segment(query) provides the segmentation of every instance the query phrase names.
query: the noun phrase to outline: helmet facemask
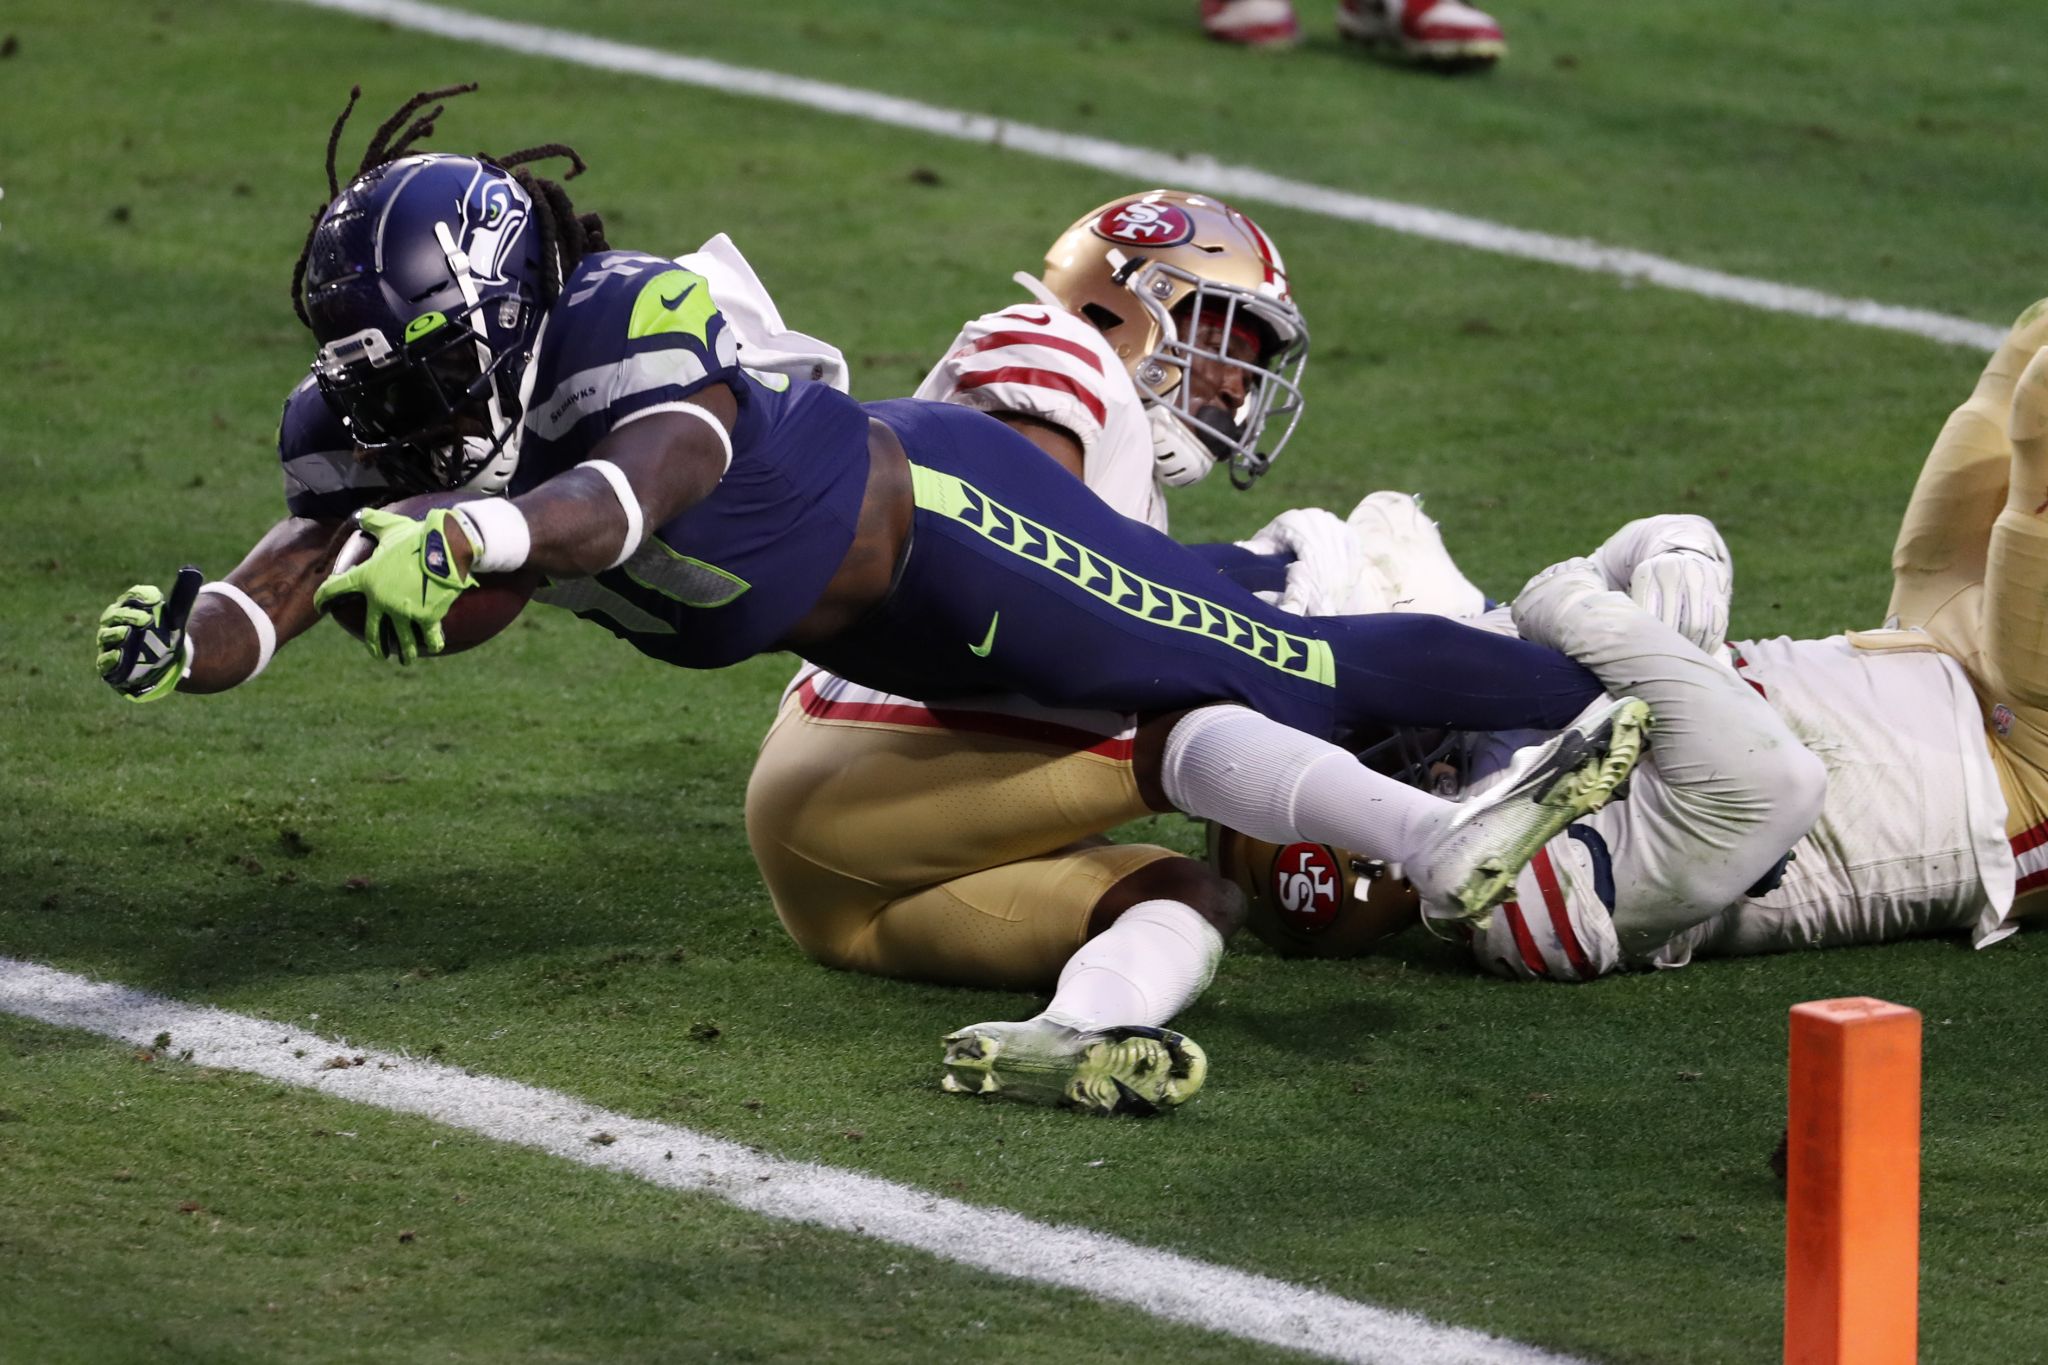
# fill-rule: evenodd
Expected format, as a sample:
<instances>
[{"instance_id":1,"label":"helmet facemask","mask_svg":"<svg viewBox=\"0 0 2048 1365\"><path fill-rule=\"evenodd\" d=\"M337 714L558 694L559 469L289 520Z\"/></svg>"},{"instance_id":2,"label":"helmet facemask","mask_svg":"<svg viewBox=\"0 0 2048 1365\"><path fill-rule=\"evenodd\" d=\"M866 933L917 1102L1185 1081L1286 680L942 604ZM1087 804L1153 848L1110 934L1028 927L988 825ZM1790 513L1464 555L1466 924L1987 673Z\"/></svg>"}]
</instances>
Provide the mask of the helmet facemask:
<instances>
[{"instance_id":1,"label":"helmet facemask","mask_svg":"<svg viewBox=\"0 0 2048 1365\"><path fill-rule=\"evenodd\" d=\"M482 311L517 315L531 305L509 296L462 307L453 313L430 312L412 320L396 347L374 326L321 347L314 369L319 386L332 408L344 418L357 443L395 485L417 492L475 486L481 491L496 491L487 478L501 462L507 477L516 458L520 427L531 378L530 349L514 345L493 346Z\"/></svg>"},{"instance_id":2,"label":"helmet facemask","mask_svg":"<svg viewBox=\"0 0 2048 1365\"><path fill-rule=\"evenodd\" d=\"M1291 434L1304 406L1299 381L1307 357L1308 333L1300 314L1291 304L1237 286L1208 280L1163 261L1135 258L1119 265L1120 281L1150 317L1155 342L1133 367L1133 380L1153 416L1157 446L1162 413L1184 425L1214 460L1228 460L1233 485L1246 489L1267 470ZM1213 395L1199 395L1192 380L1199 369L1208 380L1227 375L1242 380L1243 399L1232 409ZM1210 466L1183 450L1181 459L1162 463L1162 478L1171 485L1195 482Z\"/></svg>"}]
</instances>

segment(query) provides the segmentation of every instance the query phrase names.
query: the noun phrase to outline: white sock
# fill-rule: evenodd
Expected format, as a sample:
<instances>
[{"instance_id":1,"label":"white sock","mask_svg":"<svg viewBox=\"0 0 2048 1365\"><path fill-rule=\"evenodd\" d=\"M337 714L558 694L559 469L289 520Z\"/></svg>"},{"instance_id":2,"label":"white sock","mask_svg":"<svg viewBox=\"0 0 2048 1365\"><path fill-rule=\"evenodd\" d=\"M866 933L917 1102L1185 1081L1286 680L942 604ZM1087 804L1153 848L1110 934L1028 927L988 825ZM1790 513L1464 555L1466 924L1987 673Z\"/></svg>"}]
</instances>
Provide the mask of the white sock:
<instances>
[{"instance_id":1,"label":"white sock","mask_svg":"<svg viewBox=\"0 0 2048 1365\"><path fill-rule=\"evenodd\" d=\"M1120 1025L1163 1026L1195 999L1211 980L1224 948L1221 934L1190 906L1180 902L1161 899L1142 902L1125 911L1105 931L1085 943L1064 965L1053 999L1039 1017L1080 1029Z\"/></svg>"},{"instance_id":2,"label":"white sock","mask_svg":"<svg viewBox=\"0 0 2048 1365\"><path fill-rule=\"evenodd\" d=\"M1233 704L1196 709L1173 728L1166 745L1161 777L1166 794L1178 809L1273 844L1304 840L1334 845L1363 858L1406 863L1431 841L1455 807L1451 803L1368 768L1342 748Z\"/></svg>"}]
</instances>

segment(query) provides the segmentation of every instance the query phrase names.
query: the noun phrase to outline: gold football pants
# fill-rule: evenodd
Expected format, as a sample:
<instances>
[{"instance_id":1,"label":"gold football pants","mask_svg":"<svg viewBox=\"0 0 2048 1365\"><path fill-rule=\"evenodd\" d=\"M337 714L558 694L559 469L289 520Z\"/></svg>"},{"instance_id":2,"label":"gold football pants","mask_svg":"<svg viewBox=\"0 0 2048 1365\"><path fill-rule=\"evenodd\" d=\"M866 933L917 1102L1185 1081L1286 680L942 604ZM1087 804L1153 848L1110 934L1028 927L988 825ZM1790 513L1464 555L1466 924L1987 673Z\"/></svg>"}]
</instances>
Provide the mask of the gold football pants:
<instances>
[{"instance_id":1,"label":"gold football pants","mask_svg":"<svg viewBox=\"0 0 2048 1365\"><path fill-rule=\"evenodd\" d=\"M1150 812L1141 799L1128 757L959 730L829 720L806 713L799 694L790 695L763 743L746 797L749 841L781 922L806 954L827 965L888 976L974 986L1050 992L1064 963L1085 940L1095 905L1117 882L1146 865L1177 855L1159 846L1107 843L1100 832Z\"/></svg>"},{"instance_id":2,"label":"gold football pants","mask_svg":"<svg viewBox=\"0 0 2048 1365\"><path fill-rule=\"evenodd\" d=\"M2048 299L2027 308L1984 370L1970 398L1952 413L1926 458L1893 551L1894 587L1887 625L1923 630L1942 650L1963 663L1983 711L1987 741L2009 806L2007 836L2019 837L2048 823L2048 357L2034 359L2048 340ZM2048 908L2048 888L2022 896L2020 912L2032 916Z\"/></svg>"}]
</instances>

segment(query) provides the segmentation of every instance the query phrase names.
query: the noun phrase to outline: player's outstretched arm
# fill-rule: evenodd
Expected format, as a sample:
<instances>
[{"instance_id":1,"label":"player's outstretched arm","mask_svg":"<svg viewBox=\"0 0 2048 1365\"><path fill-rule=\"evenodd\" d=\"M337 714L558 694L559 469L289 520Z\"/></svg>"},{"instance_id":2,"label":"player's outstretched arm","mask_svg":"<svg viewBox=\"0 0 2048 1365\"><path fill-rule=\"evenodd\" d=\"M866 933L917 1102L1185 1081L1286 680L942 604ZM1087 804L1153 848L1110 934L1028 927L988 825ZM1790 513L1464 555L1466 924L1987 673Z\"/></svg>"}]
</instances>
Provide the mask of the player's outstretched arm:
<instances>
[{"instance_id":1,"label":"player's outstretched arm","mask_svg":"<svg viewBox=\"0 0 2048 1365\"><path fill-rule=\"evenodd\" d=\"M117 691L135 700L153 700L174 690L199 693L221 692L261 673L277 646L303 632L320 618L313 597L347 529L344 522L289 518L276 524L224 580L206 584L189 603L189 616L176 619L186 603L145 584L130 589L101 615L97 639L99 672Z\"/></svg>"},{"instance_id":2,"label":"player's outstretched arm","mask_svg":"<svg viewBox=\"0 0 2048 1365\"><path fill-rule=\"evenodd\" d=\"M445 646L441 622L460 593L475 585L474 572L506 572L530 567L556 578L587 576L620 565L634 554L647 534L711 494L730 462L738 401L729 388L715 383L674 405L627 422L598 443L587 460L513 499L479 497L452 508L434 508L419 520L371 509L357 514L357 525L376 539L376 549L360 563L321 582L312 599L317 610L339 595L355 593L365 597L365 639L381 642L384 622L392 623L402 663Z\"/></svg>"},{"instance_id":3,"label":"player's outstretched arm","mask_svg":"<svg viewBox=\"0 0 2048 1365\"><path fill-rule=\"evenodd\" d=\"M529 564L555 577L588 576L616 566L634 553L648 533L708 496L730 463L730 430L737 417L737 404L729 388L715 384L692 398L697 412L661 411L617 428L594 448L589 459L508 504L525 520L529 544L523 561L507 564L492 540L489 519L478 525L484 541L476 568L503 571Z\"/></svg>"}]
</instances>

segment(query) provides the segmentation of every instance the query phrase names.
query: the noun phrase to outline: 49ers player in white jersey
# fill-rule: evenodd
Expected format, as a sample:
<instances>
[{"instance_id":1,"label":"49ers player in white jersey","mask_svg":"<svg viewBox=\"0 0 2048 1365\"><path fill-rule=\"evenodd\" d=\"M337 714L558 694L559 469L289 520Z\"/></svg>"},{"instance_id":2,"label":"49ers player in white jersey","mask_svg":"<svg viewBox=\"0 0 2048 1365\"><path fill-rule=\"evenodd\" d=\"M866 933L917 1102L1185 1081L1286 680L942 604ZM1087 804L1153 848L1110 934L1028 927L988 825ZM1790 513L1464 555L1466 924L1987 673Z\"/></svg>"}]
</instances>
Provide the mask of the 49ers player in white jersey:
<instances>
[{"instance_id":1,"label":"49ers player in white jersey","mask_svg":"<svg viewBox=\"0 0 2048 1365\"><path fill-rule=\"evenodd\" d=\"M1562 562L1534 578L1512 606L1514 628L1587 664L1610 690L1640 694L1657 714L1655 744L1626 795L1550 842L1471 943L1480 966L1501 976L1580 983L1619 970L1680 967L1697 958L1873 943L1948 932L1984 949L2048 913L2048 639L2039 627L2048 571L2048 299L2025 311L1928 454L1894 548L1894 593L1885 629L1816 638L1723 642L1732 574L1724 543L1702 518L1671 515L1630 523L1591 558ZM1251 889L1254 924L1303 950L1369 909L1363 901L1288 905L1283 877L1319 845L1263 846L1225 837L1219 848L1223 870ZM1483 738L1464 769L1477 788L1516 737ZM1453 571L1439 544L1417 543L1418 554L1394 571L1428 578Z\"/></svg>"},{"instance_id":2,"label":"49ers player in white jersey","mask_svg":"<svg viewBox=\"0 0 2048 1365\"><path fill-rule=\"evenodd\" d=\"M1057 992L1035 1021L975 1025L947 1039L946 1086L1107 1112L1142 1112L1179 1103L1200 1087L1207 1063L1196 1045L1161 1028L1205 986L1241 913L1241 898L1202 864L1153 845L1109 844L1102 831L1169 806L1163 793L1140 790L1131 759L1144 739L1128 714L1051 711L1012 697L932 708L807 667L797 676L765 741L747 794L748 835L781 920L805 952L830 966L941 982ZM1197 481L1222 462L1241 488L1265 472L1302 410L1298 381L1309 339L1277 249L1250 218L1209 197L1161 190L1116 200L1082 217L1051 246L1043 279L1017 274L1029 299L968 322L915 395L977 407L1013 425L1121 513L1165 530L1163 488ZM1135 1034L1168 1042L1173 1066L1138 1075L1128 1041Z\"/></svg>"}]
</instances>

